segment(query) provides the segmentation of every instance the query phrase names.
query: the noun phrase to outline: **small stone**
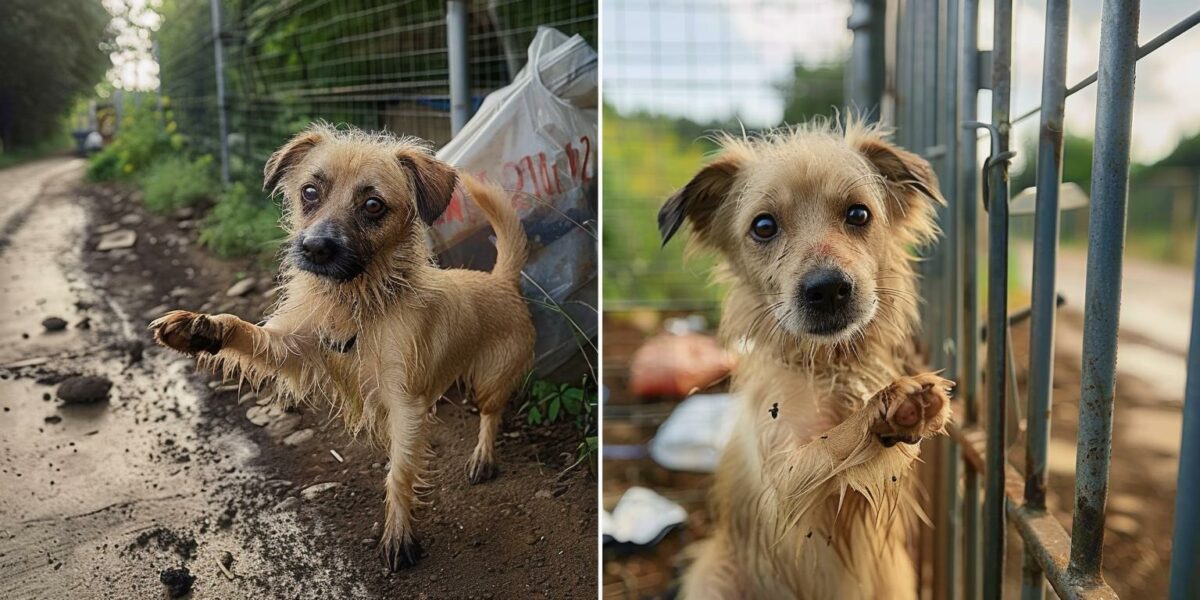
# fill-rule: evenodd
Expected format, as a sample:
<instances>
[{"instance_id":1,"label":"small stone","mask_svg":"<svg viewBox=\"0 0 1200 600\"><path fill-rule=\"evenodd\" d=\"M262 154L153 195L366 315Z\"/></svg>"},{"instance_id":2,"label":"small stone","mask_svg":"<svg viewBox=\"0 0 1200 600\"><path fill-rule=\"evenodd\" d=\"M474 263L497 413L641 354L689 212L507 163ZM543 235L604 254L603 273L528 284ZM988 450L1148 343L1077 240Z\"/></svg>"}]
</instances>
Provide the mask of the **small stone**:
<instances>
[{"instance_id":1,"label":"small stone","mask_svg":"<svg viewBox=\"0 0 1200 600\"><path fill-rule=\"evenodd\" d=\"M180 230L189 230L195 228L195 222L191 220L182 220L177 223L177 228Z\"/></svg>"},{"instance_id":2,"label":"small stone","mask_svg":"<svg viewBox=\"0 0 1200 600\"><path fill-rule=\"evenodd\" d=\"M376 543L374 542L376 541L371 538L364 538L361 540L361 544L366 547L369 547Z\"/></svg>"},{"instance_id":3,"label":"small stone","mask_svg":"<svg viewBox=\"0 0 1200 600\"><path fill-rule=\"evenodd\" d=\"M341 484L336 482L325 482L312 485L305 488L301 491L301 495L306 500L312 501L319 495L326 491L340 487Z\"/></svg>"},{"instance_id":4,"label":"small stone","mask_svg":"<svg viewBox=\"0 0 1200 600\"><path fill-rule=\"evenodd\" d=\"M246 295L254 289L257 283L254 278L245 278L231 286L226 292L226 295L230 297L238 297Z\"/></svg>"},{"instance_id":5,"label":"small stone","mask_svg":"<svg viewBox=\"0 0 1200 600\"><path fill-rule=\"evenodd\" d=\"M271 417L269 416L264 408L256 405L248 409L246 413L246 418L255 425L261 427L268 425L271 421Z\"/></svg>"},{"instance_id":6,"label":"small stone","mask_svg":"<svg viewBox=\"0 0 1200 600\"><path fill-rule=\"evenodd\" d=\"M57 396L67 404L86 403L93 403L106 400L113 383L107 378L96 376L76 376L67 379L60 384L56 392Z\"/></svg>"},{"instance_id":7,"label":"small stone","mask_svg":"<svg viewBox=\"0 0 1200 600\"><path fill-rule=\"evenodd\" d=\"M238 400L238 404L242 404L248 402L257 400L258 397L256 392L250 391L243 394Z\"/></svg>"},{"instance_id":8,"label":"small stone","mask_svg":"<svg viewBox=\"0 0 1200 600\"><path fill-rule=\"evenodd\" d=\"M554 497L552 492L546 489L542 489L535 493L535 498L540 499L550 499Z\"/></svg>"},{"instance_id":9,"label":"small stone","mask_svg":"<svg viewBox=\"0 0 1200 600\"><path fill-rule=\"evenodd\" d=\"M44 418L44 422L48 424L57 424L61 422L62 418L57 415L52 415Z\"/></svg>"},{"instance_id":10,"label":"small stone","mask_svg":"<svg viewBox=\"0 0 1200 600\"><path fill-rule=\"evenodd\" d=\"M111 233L119 229L120 225L117 223L108 223L96 227L95 232L101 235Z\"/></svg>"},{"instance_id":11,"label":"small stone","mask_svg":"<svg viewBox=\"0 0 1200 600\"><path fill-rule=\"evenodd\" d=\"M300 501L296 496L290 496L275 506L274 511L283 511L290 510L298 506Z\"/></svg>"},{"instance_id":12,"label":"small stone","mask_svg":"<svg viewBox=\"0 0 1200 600\"><path fill-rule=\"evenodd\" d=\"M305 428L294 432L283 439L283 444L291 446L297 446L309 441L314 437L315 433L312 429Z\"/></svg>"},{"instance_id":13,"label":"small stone","mask_svg":"<svg viewBox=\"0 0 1200 600\"><path fill-rule=\"evenodd\" d=\"M1139 533L1141 529L1140 523L1134 518L1124 514L1111 514L1106 517L1105 523L1107 528L1112 531L1132 537L1136 537Z\"/></svg>"},{"instance_id":14,"label":"small stone","mask_svg":"<svg viewBox=\"0 0 1200 600\"><path fill-rule=\"evenodd\" d=\"M46 331L55 332L64 330L68 324L63 318L52 316L43 320L41 323L43 327Z\"/></svg>"},{"instance_id":15,"label":"small stone","mask_svg":"<svg viewBox=\"0 0 1200 600\"><path fill-rule=\"evenodd\" d=\"M118 230L102 236L99 241L96 250L103 252L115 250L131 248L136 244L137 238L136 232L129 230Z\"/></svg>"},{"instance_id":16,"label":"small stone","mask_svg":"<svg viewBox=\"0 0 1200 600\"><path fill-rule=\"evenodd\" d=\"M123 215L119 220L119 223L126 225L137 225L143 222L143 218L140 214L134 213Z\"/></svg>"},{"instance_id":17,"label":"small stone","mask_svg":"<svg viewBox=\"0 0 1200 600\"><path fill-rule=\"evenodd\" d=\"M283 437L288 435L295 431L299 427L301 420L301 415L294 413L287 413L276 418L268 424L266 428L268 433L274 437Z\"/></svg>"},{"instance_id":18,"label":"small stone","mask_svg":"<svg viewBox=\"0 0 1200 600\"><path fill-rule=\"evenodd\" d=\"M182 207L175 210L173 214L176 220L185 220L192 219L195 215L195 209L189 206L187 207Z\"/></svg>"},{"instance_id":19,"label":"small stone","mask_svg":"<svg viewBox=\"0 0 1200 600\"><path fill-rule=\"evenodd\" d=\"M188 287L180 286L174 288L169 291L168 295L171 297L176 299L195 295L195 290Z\"/></svg>"}]
</instances>

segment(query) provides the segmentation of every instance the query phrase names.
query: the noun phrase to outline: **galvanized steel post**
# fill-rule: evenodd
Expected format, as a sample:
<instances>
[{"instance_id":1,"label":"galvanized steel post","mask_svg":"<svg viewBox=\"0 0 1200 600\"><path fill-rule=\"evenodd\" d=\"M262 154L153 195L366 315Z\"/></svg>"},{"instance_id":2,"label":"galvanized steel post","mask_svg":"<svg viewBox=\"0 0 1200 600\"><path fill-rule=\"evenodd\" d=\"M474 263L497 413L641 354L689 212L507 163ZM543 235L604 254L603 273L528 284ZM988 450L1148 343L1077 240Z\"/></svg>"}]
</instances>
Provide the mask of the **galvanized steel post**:
<instances>
[{"instance_id":1,"label":"galvanized steel post","mask_svg":"<svg viewBox=\"0 0 1200 600\"><path fill-rule=\"evenodd\" d=\"M468 34L468 9L466 0L447 0L447 50L448 58L451 132L454 136L465 126L471 115L471 95L469 83Z\"/></svg>"},{"instance_id":2,"label":"galvanized steel post","mask_svg":"<svg viewBox=\"0 0 1200 600\"><path fill-rule=\"evenodd\" d=\"M1006 468L1007 280L1008 272L1008 206L1009 200L1007 155L1009 146L1011 76L1012 0L995 0L994 13L992 96L993 151L989 163L987 184L989 188L988 223L989 240L988 263L987 397L988 401L984 515L983 597L990 600L1001 600L1003 593L1004 557L1006 532L1005 472Z\"/></svg>"},{"instance_id":3,"label":"galvanized steel post","mask_svg":"<svg viewBox=\"0 0 1200 600\"><path fill-rule=\"evenodd\" d=\"M1041 102L1042 107L1037 162L1033 273L1031 309L1025 485L1025 506L1034 511L1045 511L1047 466L1054 357L1054 340L1056 297L1056 266L1059 237L1059 192L1062 170L1068 36L1070 0L1047 0ZM1032 552L1026 550L1023 563L1022 600L1042 600L1045 594L1044 575Z\"/></svg>"},{"instance_id":4,"label":"galvanized steel post","mask_svg":"<svg viewBox=\"0 0 1200 600\"><path fill-rule=\"evenodd\" d=\"M210 0L214 54L214 67L216 82L216 97L218 124L218 140L220 163L220 175L223 184L227 186L230 182L230 163L229 158L226 96L224 72L224 58L221 28L220 0Z\"/></svg>"},{"instance_id":5,"label":"galvanized steel post","mask_svg":"<svg viewBox=\"0 0 1200 600\"><path fill-rule=\"evenodd\" d=\"M1105 517L1112 435L1112 424L1128 185L1132 116L1139 16L1139 0L1105 0L1102 11L1097 110L1091 189L1092 199L1090 214L1080 408L1077 447L1075 505L1072 530L1073 536L1068 574L1077 581L1099 580L1102 561Z\"/></svg>"},{"instance_id":6,"label":"galvanized steel post","mask_svg":"<svg viewBox=\"0 0 1200 600\"><path fill-rule=\"evenodd\" d=\"M1193 303L1190 344L1187 364L1188 369L1183 416L1183 425L1173 538L1169 592L1171 600L1186 600L1200 597L1200 509L1200 448L1200 276L1194 276ZM1196 249L1196 264L1200 266L1200 237Z\"/></svg>"},{"instance_id":7,"label":"galvanized steel post","mask_svg":"<svg viewBox=\"0 0 1200 600\"><path fill-rule=\"evenodd\" d=\"M961 251L962 334L959 350L961 357L960 389L964 404L964 422L968 427L978 424L979 372L979 337L978 240L978 177L977 146L974 131L960 129L961 141L959 148L960 158L958 166L956 196L960 206ZM960 121L976 121L978 92L980 87L978 33L979 0L962 0L959 64L961 75L958 100ZM968 599L979 597L980 549L980 521L979 472L967 464L964 469L963 528L963 596Z\"/></svg>"}]
</instances>

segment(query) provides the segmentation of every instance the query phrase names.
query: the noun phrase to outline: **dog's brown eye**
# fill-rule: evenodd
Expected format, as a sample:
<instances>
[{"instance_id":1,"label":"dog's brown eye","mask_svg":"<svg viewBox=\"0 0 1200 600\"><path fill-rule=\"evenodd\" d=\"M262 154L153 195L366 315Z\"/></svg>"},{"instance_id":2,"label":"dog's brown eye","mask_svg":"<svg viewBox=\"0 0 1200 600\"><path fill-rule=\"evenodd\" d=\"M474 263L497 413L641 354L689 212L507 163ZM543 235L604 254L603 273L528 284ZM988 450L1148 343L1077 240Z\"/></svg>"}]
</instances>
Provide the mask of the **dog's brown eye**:
<instances>
[{"instance_id":1,"label":"dog's brown eye","mask_svg":"<svg viewBox=\"0 0 1200 600\"><path fill-rule=\"evenodd\" d=\"M865 225L870 221L871 215L869 210L865 205L857 204L849 208L846 215L846 223L852 225L861 227Z\"/></svg>"},{"instance_id":2,"label":"dog's brown eye","mask_svg":"<svg viewBox=\"0 0 1200 600\"><path fill-rule=\"evenodd\" d=\"M775 220L771 215L765 214L761 214L755 218L752 224L751 231L752 237L761 242L768 241L776 236L778 232L778 226Z\"/></svg>"},{"instance_id":3,"label":"dog's brown eye","mask_svg":"<svg viewBox=\"0 0 1200 600\"><path fill-rule=\"evenodd\" d=\"M311 184L303 187L302 190L302 198L305 202L310 203L317 201L319 198L319 192L317 188Z\"/></svg>"},{"instance_id":4,"label":"dog's brown eye","mask_svg":"<svg viewBox=\"0 0 1200 600\"><path fill-rule=\"evenodd\" d=\"M368 216L376 217L383 214L385 206L381 200L374 197L372 197L367 199L363 206L363 209Z\"/></svg>"}]
</instances>

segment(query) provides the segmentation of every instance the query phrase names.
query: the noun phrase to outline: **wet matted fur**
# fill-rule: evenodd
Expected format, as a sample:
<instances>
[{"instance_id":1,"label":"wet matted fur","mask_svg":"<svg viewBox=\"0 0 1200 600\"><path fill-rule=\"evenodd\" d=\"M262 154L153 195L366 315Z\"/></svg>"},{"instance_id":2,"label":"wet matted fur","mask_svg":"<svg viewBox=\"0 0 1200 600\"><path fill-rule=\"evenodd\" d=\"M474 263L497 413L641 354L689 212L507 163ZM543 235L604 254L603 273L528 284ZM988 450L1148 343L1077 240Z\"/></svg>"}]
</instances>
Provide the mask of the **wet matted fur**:
<instances>
[{"instance_id":1,"label":"wet matted fur","mask_svg":"<svg viewBox=\"0 0 1200 600\"><path fill-rule=\"evenodd\" d=\"M690 549L693 559L682 588L684 598L915 599L917 579L905 539L915 520L925 520L909 478L923 437L942 433L950 417L949 392L954 383L921 370L915 335L918 325L918 295L912 248L936 240L935 204L944 203L933 171L925 160L891 144L882 129L853 122L846 126L820 121L755 137L721 136L718 156L663 205L658 220L665 244L685 221L691 225L692 249L715 251L722 257L716 277L729 286L720 327L722 342L739 356L732 388L740 400L734 433L722 456L711 493L714 535Z\"/></svg>"},{"instance_id":2,"label":"wet matted fur","mask_svg":"<svg viewBox=\"0 0 1200 600\"><path fill-rule=\"evenodd\" d=\"M495 476L494 444L504 407L531 367L535 333L518 282L528 252L524 231L503 190L458 173L415 139L337 129L319 123L296 136L270 158L264 170L265 187L284 195L284 225L289 235L281 262L281 297L266 322L258 327L229 314L205 315L173 310L151 324L158 343L199 357L199 365L246 379L254 388L271 381L278 402L330 402L352 432L363 433L389 450L390 466L386 479L386 518L380 549L391 569L416 563L422 552L414 532L413 517L429 454L425 425L432 405L459 379L472 389L481 414L479 440L466 468L472 484ZM492 272L437 268L425 242L427 229L445 209L458 186L483 210L496 235L497 259Z\"/></svg>"}]
</instances>

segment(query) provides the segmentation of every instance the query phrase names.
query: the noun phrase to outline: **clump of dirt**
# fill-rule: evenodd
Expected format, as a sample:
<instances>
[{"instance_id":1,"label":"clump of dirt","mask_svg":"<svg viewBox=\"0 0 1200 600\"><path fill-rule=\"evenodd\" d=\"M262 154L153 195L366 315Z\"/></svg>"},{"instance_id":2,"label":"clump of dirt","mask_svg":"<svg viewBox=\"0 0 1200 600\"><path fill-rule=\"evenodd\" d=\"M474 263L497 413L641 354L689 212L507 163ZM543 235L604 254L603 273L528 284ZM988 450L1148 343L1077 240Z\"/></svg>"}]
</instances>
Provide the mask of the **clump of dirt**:
<instances>
[{"instance_id":1,"label":"clump of dirt","mask_svg":"<svg viewBox=\"0 0 1200 600\"><path fill-rule=\"evenodd\" d=\"M189 533L179 533L164 527L158 527L140 534L133 543L129 544L126 550L134 550L147 547L153 540L158 549L172 551L184 560L190 560L194 556L198 546L196 541Z\"/></svg>"},{"instance_id":2,"label":"clump of dirt","mask_svg":"<svg viewBox=\"0 0 1200 600\"><path fill-rule=\"evenodd\" d=\"M164 584L167 588L168 597L173 598L181 598L187 595L190 591L195 580L195 576L191 575L186 566L179 568L172 568L166 569L160 572L160 582Z\"/></svg>"}]
</instances>

